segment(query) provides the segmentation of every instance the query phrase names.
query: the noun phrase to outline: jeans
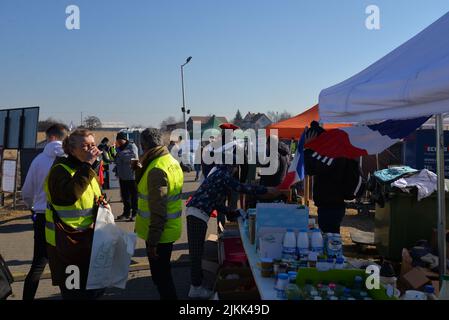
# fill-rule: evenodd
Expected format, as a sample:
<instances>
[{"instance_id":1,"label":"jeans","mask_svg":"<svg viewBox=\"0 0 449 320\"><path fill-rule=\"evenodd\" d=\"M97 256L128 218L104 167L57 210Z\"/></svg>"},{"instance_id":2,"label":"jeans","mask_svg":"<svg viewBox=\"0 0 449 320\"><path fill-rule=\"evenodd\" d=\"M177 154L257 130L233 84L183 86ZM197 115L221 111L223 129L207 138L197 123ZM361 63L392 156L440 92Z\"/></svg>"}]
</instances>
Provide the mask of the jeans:
<instances>
[{"instance_id":1,"label":"jeans","mask_svg":"<svg viewBox=\"0 0 449 320\"><path fill-rule=\"evenodd\" d=\"M157 288L160 296L160 300L177 300L176 288L175 287L171 271L171 256L173 248L173 243L159 243L156 249L158 257L155 259L149 259L150 268L153 282Z\"/></svg>"},{"instance_id":2,"label":"jeans","mask_svg":"<svg viewBox=\"0 0 449 320\"><path fill-rule=\"evenodd\" d=\"M132 210L132 216L134 217L137 213L137 186L135 180L124 180L120 179L119 181L120 185L120 190L123 203L124 206L123 213L124 216L129 217Z\"/></svg>"},{"instance_id":3,"label":"jeans","mask_svg":"<svg viewBox=\"0 0 449 320\"><path fill-rule=\"evenodd\" d=\"M320 228L323 233L340 233L340 226L343 219L345 215L345 207L339 208L326 208L318 207L318 223Z\"/></svg>"},{"instance_id":4,"label":"jeans","mask_svg":"<svg viewBox=\"0 0 449 320\"><path fill-rule=\"evenodd\" d=\"M36 215L36 219L33 223L34 235L34 246L33 259L32 264L24 283L23 296L23 300L33 300L34 298L39 284L40 278L48 262L48 258L46 249L45 228L46 221L44 213L39 213Z\"/></svg>"}]
</instances>

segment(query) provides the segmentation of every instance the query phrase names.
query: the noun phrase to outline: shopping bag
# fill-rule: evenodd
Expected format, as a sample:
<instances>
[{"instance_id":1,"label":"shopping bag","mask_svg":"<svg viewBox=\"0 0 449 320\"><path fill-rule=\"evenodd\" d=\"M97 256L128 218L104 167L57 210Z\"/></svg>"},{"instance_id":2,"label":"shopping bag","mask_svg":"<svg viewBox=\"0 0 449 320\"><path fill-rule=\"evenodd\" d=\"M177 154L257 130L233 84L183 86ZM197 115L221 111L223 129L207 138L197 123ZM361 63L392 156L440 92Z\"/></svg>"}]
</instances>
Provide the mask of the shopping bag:
<instances>
[{"instance_id":1,"label":"shopping bag","mask_svg":"<svg viewBox=\"0 0 449 320\"><path fill-rule=\"evenodd\" d=\"M99 289L111 287L117 287L125 290L128 277L129 267L135 248L137 238L135 233L129 233L124 231L115 225L113 213L107 208L101 205L98 210L95 227L89 269L88 278L86 286L87 289Z\"/></svg>"}]
</instances>

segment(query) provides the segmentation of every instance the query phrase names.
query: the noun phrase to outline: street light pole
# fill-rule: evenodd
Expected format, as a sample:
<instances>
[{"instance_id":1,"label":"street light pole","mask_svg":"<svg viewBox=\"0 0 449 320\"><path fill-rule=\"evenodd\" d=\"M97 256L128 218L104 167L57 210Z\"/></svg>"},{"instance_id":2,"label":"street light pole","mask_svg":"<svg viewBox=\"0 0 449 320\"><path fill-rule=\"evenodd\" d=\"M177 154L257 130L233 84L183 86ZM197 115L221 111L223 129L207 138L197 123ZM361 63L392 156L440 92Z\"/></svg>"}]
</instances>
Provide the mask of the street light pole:
<instances>
[{"instance_id":1,"label":"street light pole","mask_svg":"<svg viewBox=\"0 0 449 320\"><path fill-rule=\"evenodd\" d=\"M191 56L187 58L185 63L181 65L181 72L182 90L182 97L183 107L182 105L183 119L185 132L184 137L185 141L187 141L187 131L186 112L187 112L185 104L185 97L184 80L183 69L185 65L189 63L192 58Z\"/></svg>"}]
</instances>

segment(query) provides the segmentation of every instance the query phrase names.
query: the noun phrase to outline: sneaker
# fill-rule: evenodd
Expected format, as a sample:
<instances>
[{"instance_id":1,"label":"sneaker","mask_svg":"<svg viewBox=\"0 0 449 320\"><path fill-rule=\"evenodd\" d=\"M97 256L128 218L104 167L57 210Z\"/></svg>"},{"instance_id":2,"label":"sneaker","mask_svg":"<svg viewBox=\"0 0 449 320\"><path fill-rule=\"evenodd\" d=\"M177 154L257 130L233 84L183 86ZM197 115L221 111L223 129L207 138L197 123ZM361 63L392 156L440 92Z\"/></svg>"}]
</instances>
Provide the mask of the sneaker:
<instances>
[{"instance_id":1,"label":"sneaker","mask_svg":"<svg viewBox=\"0 0 449 320\"><path fill-rule=\"evenodd\" d=\"M204 286L198 286L196 287L192 285L191 284L189 292L188 297L192 299L208 299L213 295L213 291L210 290L203 287Z\"/></svg>"},{"instance_id":2,"label":"sneaker","mask_svg":"<svg viewBox=\"0 0 449 320\"><path fill-rule=\"evenodd\" d=\"M116 216L116 221L120 221L124 220L129 219L129 216L123 214L121 215L117 217Z\"/></svg>"}]
</instances>

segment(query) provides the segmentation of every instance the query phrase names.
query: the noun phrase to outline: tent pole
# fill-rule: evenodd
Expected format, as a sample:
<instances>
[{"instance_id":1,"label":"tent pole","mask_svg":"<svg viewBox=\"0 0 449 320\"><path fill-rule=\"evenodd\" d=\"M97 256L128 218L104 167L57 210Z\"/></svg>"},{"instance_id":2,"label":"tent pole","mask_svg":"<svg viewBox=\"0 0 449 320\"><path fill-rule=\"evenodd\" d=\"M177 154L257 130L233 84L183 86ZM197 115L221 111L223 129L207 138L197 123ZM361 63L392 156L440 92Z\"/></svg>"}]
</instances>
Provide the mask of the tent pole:
<instances>
[{"instance_id":1,"label":"tent pole","mask_svg":"<svg viewBox=\"0 0 449 320\"><path fill-rule=\"evenodd\" d=\"M436 134L437 156L437 165L438 187L438 237L439 259L439 267L440 275L446 274L446 225L445 227L446 220L445 197L445 171L444 146L444 142L443 119L441 114L437 114L435 120L436 118Z\"/></svg>"}]
</instances>

